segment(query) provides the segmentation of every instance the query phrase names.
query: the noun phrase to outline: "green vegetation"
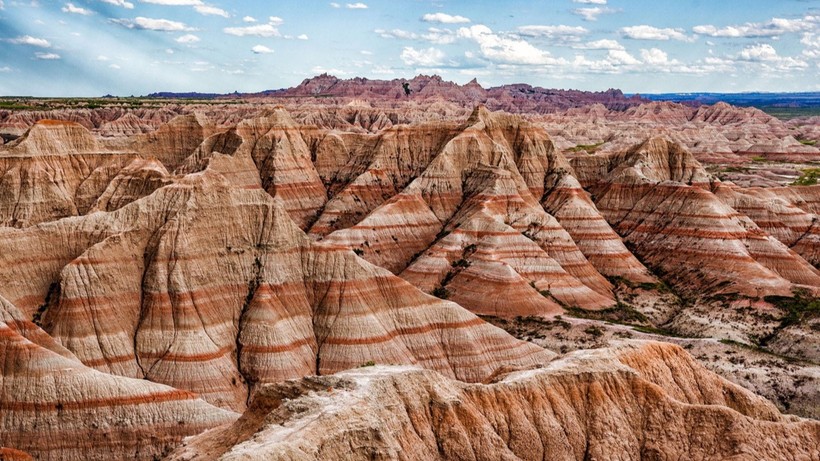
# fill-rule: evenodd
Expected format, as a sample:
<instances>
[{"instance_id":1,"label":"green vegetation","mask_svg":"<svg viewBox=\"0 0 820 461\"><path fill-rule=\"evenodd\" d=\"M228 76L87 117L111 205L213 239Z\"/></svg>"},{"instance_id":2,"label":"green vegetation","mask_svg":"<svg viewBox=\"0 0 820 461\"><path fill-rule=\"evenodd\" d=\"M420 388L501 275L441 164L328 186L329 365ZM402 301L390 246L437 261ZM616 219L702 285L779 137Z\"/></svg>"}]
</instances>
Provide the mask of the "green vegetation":
<instances>
[{"instance_id":1,"label":"green vegetation","mask_svg":"<svg viewBox=\"0 0 820 461\"><path fill-rule=\"evenodd\" d=\"M820 107L781 107L766 106L758 108L761 110L772 116L782 120L788 120L799 117L807 117L820 115Z\"/></svg>"},{"instance_id":2,"label":"green vegetation","mask_svg":"<svg viewBox=\"0 0 820 461\"><path fill-rule=\"evenodd\" d=\"M432 291L432 295L437 297L441 299L448 299L449 294L447 290L444 286L438 286Z\"/></svg>"},{"instance_id":3,"label":"green vegetation","mask_svg":"<svg viewBox=\"0 0 820 461\"><path fill-rule=\"evenodd\" d=\"M360 365L359 368L367 367L371 367L376 365L375 361L371 360Z\"/></svg>"},{"instance_id":4,"label":"green vegetation","mask_svg":"<svg viewBox=\"0 0 820 461\"><path fill-rule=\"evenodd\" d=\"M801 144L810 146L814 146L818 143L817 142L816 140L804 140L800 139L802 140L798 140Z\"/></svg>"},{"instance_id":5,"label":"green vegetation","mask_svg":"<svg viewBox=\"0 0 820 461\"><path fill-rule=\"evenodd\" d=\"M767 161L766 157L765 156L761 156L757 155L759 156L753 156L751 159L752 161L757 162L763 162Z\"/></svg>"},{"instance_id":6,"label":"green vegetation","mask_svg":"<svg viewBox=\"0 0 820 461\"><path fill-rule=\"evenodd\" d=\"M812 296L807 290L801 289L794 289L792 297L776 296L769 296L763 297L765 301L786 312L786 316L781 321L780 329L800 323L805 319L820 315L820 299Z\"/></svg>"},{"instance_id":7,"label":"green vegetation","mask_svg":"<svg viewBox=\"0 0 820 461\"><path fill-rule=\"evenodd\" d=\"M589 154L593 154L606 142L598 142L600 143L591 144L587 145L581 144L575 146L567 150L569 152L578 152L585 151Z\"/></svg>"},{"instance_id":8,"label":"green vegetation","mask_svg":"<svg viewBox=\"0 0 820 461\"><path fill-rule=\"evenodd\" d=\"M792 183L792 185L797 186L803 186L816 185L818 182L818 178L820 178L820 168L810 168L802 171L801 176L797 180Z\"/></svg>"}]
</instances>

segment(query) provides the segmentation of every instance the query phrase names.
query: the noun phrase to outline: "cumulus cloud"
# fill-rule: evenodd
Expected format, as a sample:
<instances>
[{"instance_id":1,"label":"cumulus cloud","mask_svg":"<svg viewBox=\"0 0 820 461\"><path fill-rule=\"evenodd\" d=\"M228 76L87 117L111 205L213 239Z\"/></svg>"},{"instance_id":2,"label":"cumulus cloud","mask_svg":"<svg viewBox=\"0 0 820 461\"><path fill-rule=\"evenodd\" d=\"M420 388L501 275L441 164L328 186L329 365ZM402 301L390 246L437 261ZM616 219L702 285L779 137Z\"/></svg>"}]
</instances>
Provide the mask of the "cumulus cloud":
<instances>
[{"instance_id":1,"label":"cumulus cloud","mask_svg":"<svg viewBox=\"0 0 820 461\"><path fill-rule=\"evenodd\" d=\"M750 61L772 61L777 59L777 51L769 44L756 44L745 48L741 51L739 57L742 59Z\"/></svg>"},{"instance_id":2,"label":"cumulus cloud","mask_svg":"<svg viewBox=\"0 0 820 461\"><path fill-rule=\"evenodd\" d=\"M259 44L252 47L251 50L254 54L269 54L274 52L274 50L263 45Z\"/></svg>"},{"instance_id":3,"label":"cumulus cloud","mask_svg":"<svg viewBox=\"0 0 820 461\"><path fill-rule=\"evenodd\" d=\"M433 47L418 50L412 47L404 47L400 56L402 60L406 65L411 66L430 67L442 65L445 55L443 51Z\"/></svg>"},{"instance_id":4,"label":"cumulus cloud","mask_svg":"<svg viewBox=\"0 0 820 461\"><path fill-rule=\"evenodd\" d=\"M367 9L368 7L369 6L364 3L359 2L355 3L348 3L346 4L346 8L351 9Z\"/></svg>"},{"instance_id":5,"label":"cumulus cloud","mask_svg":"<svg viewBox=\"0 0 820 461\"><path fill-rule=\"evenodd\" d=\"M8 42L13 44L34 46L44 48L49 48L53 45L46 39L38 38L27 35L15 38L11 39L7 39Z\"/></svg>"},{"instance_id":6,"label":"cumulus cloud","mask_svg":"<svg viewBox=\"0 0 820 461\"><path fill-rule=\"evenodd\" d=\"M271 16L267 24L259 24L242 27L228 27L223 29L223 32L230 35L240 36L272 37L280 37L281 34L276 26L280 25L284 22L281 18Z\"/></svg>"},{"instance_id":7,"label":"cumulus cloud","mask_svg":"<svg viewBox=\"0 0 820 461\"><path fill-rule=\"evenodd\" d=\"M341 6L340 4L335 2L331 2L329 5L334 8L341 8Z\"/></svg>"},{"instance_id":8,"label":"cumulus cloud","mask_svg":"<svg viewBox=\"0 0 820 461\"><path fill-rule=\"evenodd\" d=\"M580 41L581 37L589 33L589 30L580 26L554 25L525 25L517 28L519 35L531 37L541 37L559 41L565 41L575 42Z\"/></svg>"},{"instance_id":9,"label":"cumulus cloud","mask_svg":"<svg viewBox=\"0 0 820 461\"><path fill-rule=\"evenodd\" d=\"M249 23L253 23L257 21L254 17L250 16L246 16L242 18L243 22Z\"/></svg>"},{"instance_id":10,"label":"cumulus cloud","mask_svg":"<svg viewBox=\"0 0 820 461\"><path fill-rule=\"evenodd\" d=\"M618 41L609 39L599 39L601 40L592 41L582 44L577 44L572 47L578 49L601 50L624 50L625 48Z\"/></svg>"},{"instance_id":11,"label":"cumulus cloud","mask_svg":"<svg viewBox=\"0 0 820 461\"><path fill-rule=\"evenodd\" d=\"M559 62L547 52L539 49L523 39L511 36L503 36L493 32L489 27L482 25L460 28L457 33L459 37L473 40L478 44L483 57L493 62L511 64L536 65L547 65L555 64Z\"/></svg>"},{"instance_id":12,"label":"cumulus cloud","mask_svg":"<svg viewBox=\"0 0 820 461\"><path fill-rule=\"evenodd\" d=\"M773 18L768 21L755 23L751 22L740 25L731 25L723 27L717 27L713 25L699 25L694 27L693 31L698 34L714 37L743 38L750 38L773 37L782 35L791 32L803 32L815 30L820 28L820 15L807 15L802 18L794 19Z\"/></svg>"},{"instance_id":13,"label":"cumulus cloud","mask_svg":"<svg viewBox=\"0 0 820 461\"><path fill-rule=\"evenodd\" d=\"M612 14L617 12L617 10L607 7L591 7L587 8L581 8L573 9L571 13L581 16L584 20L589 21L596 21L600 15L607 14Z\"/></svg>"},{"instance_id":14,"label":"cumulus cloud","mask_svg":"<svg viewBox=\"0 0 820 461\"><path fill-rule=\"evenodd\" d=\"M469 18L463 16L457 15L451 15L444 13L429 13L422 16L422 21L429 22L433 22L447 24L458 24L467 23L471 22Z\"/></svg>"},{"instance_id":15,"label":"cumulus cloud","mask_svg":"<svg viewBox=\"0 0 820 461\"><path fill-rule=\"evenodd\" d=\"M85 15L91 15L95 13L90 10L80 7L75 6L73 3L66 3L64 7L63 6L61 10L66 13Z\"/></svg>"},{"instance_id":16,"label":"cumulus cloud","mask_svg":"<svg viewBox=\"0 0 820 461\"><path fill-rule=\"evenodd\" d=\"M181 22L164 19L158 19L142 17L137 17L133 20L123 19L113 19L112 22L119 24L126 28L133 29L174 32L196 30Z\"/></svg>"},{"instance_id":17,"label":"cumulus cloud","mask_svg":"<svg viewBox=\"0 0 820 461\"><path fill-rule=\"evenodd\" d=\"M205 15L214 15L229 18L230 14L226 11L220 8L212 6L204 5L197 5L193 8L199 13Z\"/></svg>"},{"instance_id":18,"label":"cumulus cloud","mask_svg":"<svg viewBox=\"0 0 820 461\"><path fill-rule=\"evenodd\" d=\"M128 9L132 9L134 8L134 4L125 0L100 0L104 3L122 7Z\"/></svg>"},{"instance_id":19,"label":"cumulus cloud","mask_svg":"<svg viewBox=\"0 0 820 461\"><path fill-rule=\"evenodd\" d=\"M301 40L307 40L309 39L308 35L304 34L299 34L301 35L296 36L296 39Z\"/></svg>"},{"instance_id":20,"label":"cumulus cloud","mask_svg":"<svg viewBox=\"0 0 820 461\"><path fill-rule=\"evenodd\" d=\"M738 60L754 63L760 63L766 65L766 68L772 70L783 70L807 68L808 64L803 60L791 57L786 57L780 56L774 48L770 44L762 43L745 47L738 55Z\"/></svg>"},{"instance_id":21,"label":"cumulus cloud","mask_svg":"<svg viewBox=\"0 0 820 461\"><path fill-rule=\"evenodd\" d=\"M621 28L622 35L627 38L639 40L658 40L665 41L669 40L688 41L693 41L694 39L686 35L682 29L662 28L658 28L648 25L639 25Z\"/></svg>"},{"instance_id":22,"label":"cumulus cloud","mask_svg":"<svg viewBox=\"0 0 820 461\"><path fill-rule=\"evenodd\" d=\"M50 53L36 52L35 55L36 59L41 60L57 60L61 59L61 56L55 53Z\"/></svg>"},{"instance_id":23,"label":"cumulus cloud","mask_svg":"<svg viewBox=\"0 0 820 461\"><path fill-rule=\"evenodd\" d=\"M190 44L195 43L200 41L200 38L198 36L191 34L186 34L181 36L176 39L176 42L184 44Z\"/></svg>"},{"instance_id":24,"label":"cumulus cloud","mask_svg":"<svg viewBox=\"0 0 820 461\"><path fill-rule=\"evenodd\" d=\"M668 54L662 50L655 48L648 49L641 49L640 54L641 54L641 58L646 64L653 65L661 65L669 63Z\"/></svg>"}]
</instances>

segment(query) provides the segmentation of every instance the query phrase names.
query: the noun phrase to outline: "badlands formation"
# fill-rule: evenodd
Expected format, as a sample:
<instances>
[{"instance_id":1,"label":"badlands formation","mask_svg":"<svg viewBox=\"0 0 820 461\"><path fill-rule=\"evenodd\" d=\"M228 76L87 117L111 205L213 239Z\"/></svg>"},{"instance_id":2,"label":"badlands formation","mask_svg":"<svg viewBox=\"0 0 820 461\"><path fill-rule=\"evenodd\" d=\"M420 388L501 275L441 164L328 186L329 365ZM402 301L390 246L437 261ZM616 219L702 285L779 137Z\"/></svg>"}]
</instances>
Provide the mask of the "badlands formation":
<instances>
[{"instance_id":1,"label":"badlands formation","mask_svg":"<svg viewBox=\"0 0 820 461\"><path fill-rule=\"evenodd\" d=\"M805 141L816 131L816 119L782 122L759 111L720 104L698 108L626 98L621 93L550 92L521 85L490 89L418 77L408 98L399 83L317 77L280 94L251 95L243 103L130 107L0 112L0 359L0 459L283 459L544 459L775 459L820 460L820 186L789 186L804 165L817 160L820 151Z\"/></svg>"}]
</instances>

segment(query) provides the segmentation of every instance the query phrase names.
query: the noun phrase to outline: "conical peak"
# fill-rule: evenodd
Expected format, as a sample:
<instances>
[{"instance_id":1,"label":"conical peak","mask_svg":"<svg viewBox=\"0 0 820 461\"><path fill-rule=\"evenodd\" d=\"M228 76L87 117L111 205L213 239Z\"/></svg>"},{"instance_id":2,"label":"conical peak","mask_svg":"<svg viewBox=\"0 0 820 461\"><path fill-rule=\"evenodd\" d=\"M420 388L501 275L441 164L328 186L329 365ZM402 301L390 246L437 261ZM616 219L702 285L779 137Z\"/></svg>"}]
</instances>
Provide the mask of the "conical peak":
<instances>
[{"instance_id":1,"label":"conical peak","mask_svg":"<svg viewBox=\"0 0 820 461\"><path fill-rule=\"evenodd\" d=\"M467 125L472 125L476 124L480 122L487 122L491 116L491 113L484 104L478 104L474 109L467 121Z\"/></svg>"}]
</instances>

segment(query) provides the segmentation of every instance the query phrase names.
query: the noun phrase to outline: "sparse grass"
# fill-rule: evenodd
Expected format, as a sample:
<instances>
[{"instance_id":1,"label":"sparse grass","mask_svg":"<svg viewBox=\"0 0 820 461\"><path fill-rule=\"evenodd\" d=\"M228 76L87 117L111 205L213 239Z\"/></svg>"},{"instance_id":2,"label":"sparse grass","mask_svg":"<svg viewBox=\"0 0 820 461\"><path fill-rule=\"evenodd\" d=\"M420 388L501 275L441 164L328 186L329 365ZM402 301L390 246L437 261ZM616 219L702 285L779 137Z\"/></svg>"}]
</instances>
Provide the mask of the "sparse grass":
<instances>
[{"instance_id":1,"label":"sparse grass","mask_svg":"<svg viewBox=\"0 0 820 461\"><path fill-rule=\"evenodd\" d=\"M376 365L375 361L371 360L360 365L359 368L370 367L374 366Z\"/></svg>"},{"instance_id":2,"label":"sparse grass","mask_svg":"<svg viewBox=\"0 0 820 461\"><path fill-rule=\"evenodd\" d=\"M810 146L814 146L818 143L817 142L816 140L806 140L800 139L802 140L798 140L801 144Z\"/></svg>"},{"instance_id":3,"label":"sparse grass","mask_svg":"<svg viewBox=\"0 0 820 461\"><path fill-rule=\"evenodd\" d=\"M590 154L594 154L605 142L599 142L594 144L580 144L566 150L569 152L579 152L584 151Z\"/></svg>"},{"instance_id":4,"label":"sparse grass","mask_svg":"<svg viewBox=\"0 0 820 461\"><path fill-rule=\"evenodd\" d=\"M816 185L820 176L820 168L810 168L802 171L800 177L791 184L797 186L803 186Z\"/></svg>"},{"instance_id":5,"label":"sparse grass","mask_svg":"<svg viewBox=\"0 0 820 461\"><path fill-rule=\"evenodd\" d=\"M754 162L758 162L758 163L767 161L767 159L765 156L761 156L757 155L750 158Z\"/></svg>"}]
</instances>

